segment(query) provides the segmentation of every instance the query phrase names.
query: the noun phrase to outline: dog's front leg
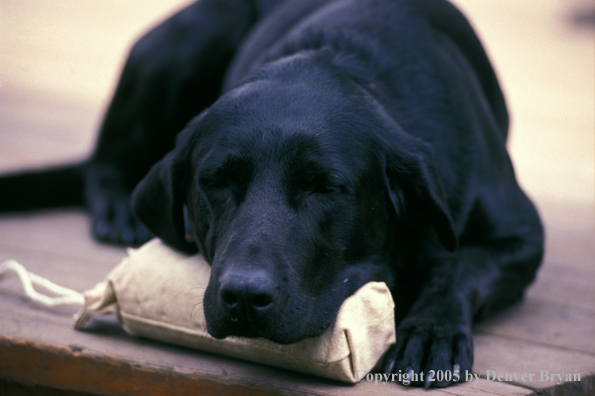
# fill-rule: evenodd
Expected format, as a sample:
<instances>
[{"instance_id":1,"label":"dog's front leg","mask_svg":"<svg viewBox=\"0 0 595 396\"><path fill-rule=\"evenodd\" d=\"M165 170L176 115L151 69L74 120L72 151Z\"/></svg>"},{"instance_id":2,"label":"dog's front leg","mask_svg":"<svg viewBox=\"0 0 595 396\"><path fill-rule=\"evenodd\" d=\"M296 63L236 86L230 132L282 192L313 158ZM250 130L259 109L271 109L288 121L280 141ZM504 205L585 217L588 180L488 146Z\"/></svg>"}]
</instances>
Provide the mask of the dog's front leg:
<instances>
[{"instance_id":1,"label":"dog's front leg","mask_svg":"<svg viewBox=\"0 0 595 396\"><path fill-rule=\"evenodd\" d=\"M397 327L397 342L385 355L379 369L388 374L397 374L396 379L401 378L403 384L430 387L443 387L455 382L463 381L466 370L470 372L473 364L473 347L471 334L472 306L466 294L457 289L456 284L459 276L455 261L451 259L445 264L432 268L430 275L408 313Z\"/></svg>"},{"instance_id":2,"label":"dog's front leg","mask_svg":"<svg viewBox=\"0 0 595 396\"><path fill-rule=\"evenodd\" d=\"M381 370L390 373L408 374L411 384L429 387L443 387L452 383L464 381L473 364L473 346L471 334L472 321L482 319L521 300L526 286L531 283L539 266L543 253L543 234L539 221L536 217L525 223L525 227L516 227L516 234L462 247L454 253L432 258L438 263L431 268L427 280L409 311L397 328L397 342L384 357Z\"/></svg>"}]
</instances>

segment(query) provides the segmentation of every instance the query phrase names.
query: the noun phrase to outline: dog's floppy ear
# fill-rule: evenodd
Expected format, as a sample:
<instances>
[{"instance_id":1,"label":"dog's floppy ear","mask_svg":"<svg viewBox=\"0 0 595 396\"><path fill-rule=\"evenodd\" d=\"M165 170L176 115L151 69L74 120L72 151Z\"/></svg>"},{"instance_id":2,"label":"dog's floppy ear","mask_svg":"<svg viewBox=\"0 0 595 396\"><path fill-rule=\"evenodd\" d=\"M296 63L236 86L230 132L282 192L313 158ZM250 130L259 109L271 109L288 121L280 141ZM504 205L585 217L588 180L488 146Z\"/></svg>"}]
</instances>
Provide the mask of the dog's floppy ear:
<instances>
[{"instance_id":1,"label":"dog's floppy ear","mask_svg":"<svg viewBox=\"0 0 595 396\"><path fill-rule=\"evenodd\" d=\"M194 253L198 250L196 245L187 241L185 237L185 229L183 209L186 192L186 180L188 173L187 163L191 147L190 142L191 138L190 130L180 133L174 150L170 151L163 159L157 162L136 188L133 194L132 201L133 210L141 222L154 234L161 239L168 245L180 251L187 253Z\"/></svg>"},{"instance_id":2,"label":"dog's floppy ear","mask_svg":"<svg viewBox=\"0 0 595 396\"><path fill-rule=\"evenodd\" d=\"M458 243L440 179L436 171L431 150L428 145L414 138L399 133L401 139L396 143L385 145L388 150L386 157L386 174L390 198L398 214L404 204L409 211L414 211L414 220L421 219L428 222L433 226L440 241L444 247L450 251L456 250ZM404 193L406 203L402 202Z\"/></svg>"}]
</instances>

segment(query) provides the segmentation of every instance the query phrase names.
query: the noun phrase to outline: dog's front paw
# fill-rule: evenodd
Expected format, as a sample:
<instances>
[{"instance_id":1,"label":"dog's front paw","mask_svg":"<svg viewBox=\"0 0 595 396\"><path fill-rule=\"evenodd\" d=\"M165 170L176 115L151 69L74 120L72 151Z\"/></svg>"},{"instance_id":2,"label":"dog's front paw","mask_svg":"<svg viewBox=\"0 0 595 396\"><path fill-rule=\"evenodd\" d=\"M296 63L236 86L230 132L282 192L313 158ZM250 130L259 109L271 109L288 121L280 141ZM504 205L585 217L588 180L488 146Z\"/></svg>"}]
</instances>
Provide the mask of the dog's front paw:
<instances>
[{"instance_id":1,"label":"dog's front paw","mask_svg":"<svg viewBox=\"0 0 595 396\"><path fill-rule=\"evenodd\" d=\"M132 210L131 201L132 188L123 182L124 176L122 170L113 165L92 163L87 169L85 184L85 194L86 204L91 216L93 236L99 241L129 246L137 246L146 242L151 238L151 234L141 222L137 219Z\"/></svg>"},{"instance_id":2,"label":"dog's front paw","mask_svg":"<svg viewBox=\"0 0 595 396\"><path fill-rule=\"evenodd\" d=\"M151 236L148 230L135 217L131 209L130 202L130 196L126 195L106 194L101 194L90 199L91 214L92 220L92 230L94 237L101 241L129 246L137 246L142 244L149 240Z\"/></svg>"},{"instance_id":3,"label":"dog's front paw","mask_svg":"<svg viewBox=\"0 0 595 396\"><path fill-rule=\"evenodd\" d=\"M379 369L387 374L398 374L393 377L401 380L401 384L428 387L444 387L453 383L465 381L465 373L471 372L473 360L473 347L470 329L466 325L452 326L427 323L410 324L402 323L397 330L397 341L385 355Z\"/></svg>"}]
</instances>

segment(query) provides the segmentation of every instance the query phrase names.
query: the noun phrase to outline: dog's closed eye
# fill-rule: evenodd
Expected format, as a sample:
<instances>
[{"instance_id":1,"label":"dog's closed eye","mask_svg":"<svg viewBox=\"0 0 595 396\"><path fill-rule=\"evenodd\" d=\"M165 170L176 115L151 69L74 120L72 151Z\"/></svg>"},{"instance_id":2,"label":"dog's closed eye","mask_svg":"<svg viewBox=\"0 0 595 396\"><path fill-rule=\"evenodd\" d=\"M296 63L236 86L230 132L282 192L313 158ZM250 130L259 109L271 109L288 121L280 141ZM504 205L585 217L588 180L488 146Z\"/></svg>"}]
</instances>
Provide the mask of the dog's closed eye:
<instances>
[{"instance_id":1,"label":"dog's closed eye","mask_svg":"<svg viewBox=\"0 0 595 396\"><path fill-rule=\"evenodd\" d=\"M216 192L219 194L225 194L233 196L234 200L238 203L242 201L252 178L254 170L252 162L243 158L235 157L230 157L225 160L221 166L213 166L208 168L201 172L199 179L199 183L204 190Z\"/></svg>"}]
</instances>

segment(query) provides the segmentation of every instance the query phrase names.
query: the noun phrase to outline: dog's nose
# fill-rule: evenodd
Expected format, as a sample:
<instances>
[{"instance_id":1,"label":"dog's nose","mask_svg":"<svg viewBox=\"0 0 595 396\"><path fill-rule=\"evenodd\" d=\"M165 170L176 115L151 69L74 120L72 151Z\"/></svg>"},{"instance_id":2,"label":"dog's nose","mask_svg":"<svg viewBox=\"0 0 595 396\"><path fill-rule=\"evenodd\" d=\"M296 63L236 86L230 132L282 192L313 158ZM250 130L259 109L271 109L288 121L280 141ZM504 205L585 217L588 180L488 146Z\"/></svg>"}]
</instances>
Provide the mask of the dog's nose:
<instances>
[{"instance_id":1,"label":"dog's nose","mask_svg":"<svg viewBox=\"0 0 595 396\"><path fill-rule=\"evenodd\" d=\"M219 291L219 303L221 308L228 313L229 317L232 322L236 322L239 320L250 320L265 315L275 304L278 288L277 284L265 270L257 269L253 269L233 268L226 271L220 278Z\"/></svg>"}]
</instances>

